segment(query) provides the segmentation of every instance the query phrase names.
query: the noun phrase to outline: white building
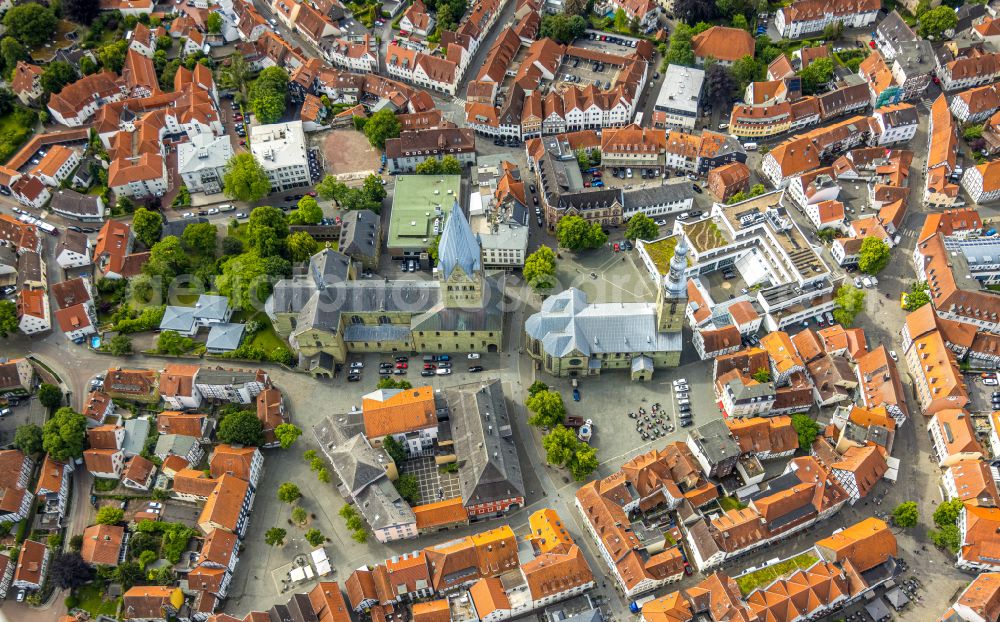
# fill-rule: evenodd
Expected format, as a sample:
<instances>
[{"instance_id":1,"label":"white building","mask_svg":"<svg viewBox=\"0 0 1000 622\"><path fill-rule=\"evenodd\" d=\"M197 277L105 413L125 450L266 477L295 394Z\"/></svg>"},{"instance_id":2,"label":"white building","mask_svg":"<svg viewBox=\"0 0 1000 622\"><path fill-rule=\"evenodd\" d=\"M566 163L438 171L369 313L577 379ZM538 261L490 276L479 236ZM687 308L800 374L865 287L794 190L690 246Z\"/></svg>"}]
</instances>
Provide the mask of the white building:
<instances>
[{"instance_id":1,"label":"white building","mask_svg":"<svg viewBox=\"0 0 1000 622\"><path fill-rule=\"evenodd\" d=\"M816 2L816 0L797 0L790 5L776 11L774 24L782 38L795 39L813 33L822 32L828 25L841 23L845 29L858 28L866 28L875 22L881 7L881 0L833 0L829 2Z\"/></svg>"},{"instance_id":2,"label":"white building","mask_svg":"<svg viewBox=\"0 0 1000 622\"><path fill-rule=\"evenodd\" d=\"M286 123L252 126L251 131L250 149L252 153L265 170L269 178L273 192L309 185L310 178L303 126L301 120Z\"/></svg>"},{"instance_id":3,"label":"white building","mask_svg":"<svg viewBox=\"0 0 1000 622\"><path fill-rule=\"evenodd\" d=\"M89 238L85 234L67 230L63 231L55 251L56 262L62 269L68 269L86 266L91 264L92 248Z\"/></svg>"},{"instance_id":4,"label":"white building","mask_svg":"<svg viewBox=\"0 0 1000 622\"><path fill-rule=\"evenodd\" d=\"M1000 161L994 160L966 169L961 180L961 184L974 202L980 204L997 200L1000 196Z\"/></svg>"},{"instance_id":5,"label":"white building","mask_svg":"<svg viewBox=\"0 0 1000 622\"><path fill-rule=\"evenodd\" d=\"M211 133L197 133L190 141L181 143L177 146L178 160L178 171L189 191L210 194L221 192L226 165L233 155L231 140L228 135L216 136Z\"/></svg>"},{"instance_id":6,"label":"white building","mask_svg":"<svg viewBox=\"0 0 1000 622\"><path fill-rule=\"evenodd\" d=\"M897 104L890 106L885 106L874 111L873 116L878 128L878 145L883 146L898 143L909 143L916 134L919 120L916 107L909 104Z\"/></svg>"},{"instance_id":7,"label":"white building","mask_svg":"<svg viewBox=\"0 0 1000 622\"><path fill-rule=\"evenodd\" d=\"M705 73L702 69L685 67L669 64L654 106L654 116L653 123L655 127L676 127L694 130L698 115L700 100Z\"/></svg>"}]
</instances>

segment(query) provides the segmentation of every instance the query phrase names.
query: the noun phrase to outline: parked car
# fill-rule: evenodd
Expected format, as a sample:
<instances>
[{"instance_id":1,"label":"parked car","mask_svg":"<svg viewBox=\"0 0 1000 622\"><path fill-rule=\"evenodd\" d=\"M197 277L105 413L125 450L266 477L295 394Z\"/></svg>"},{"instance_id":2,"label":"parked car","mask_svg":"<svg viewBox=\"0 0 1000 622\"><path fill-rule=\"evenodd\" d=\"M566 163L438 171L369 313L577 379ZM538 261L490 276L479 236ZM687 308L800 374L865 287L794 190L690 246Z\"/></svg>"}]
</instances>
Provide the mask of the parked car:
<instances>
[{"instance_id":1,"label":"parked car","mask_svg":"<svg viewBox=\"0 0 1000 622\"><path fill-rule=\"evenodd\" d=\"M432 370L426 369L421 371L421 376L426 377L430 377L435 376L435 370Z\"/></svg>"},{"instance_id":2,"label":"parked car","mask_svg":"<svg viewBox=\"0 0 1000 622\"><path fill-rule=\"evenodd\" d=\"M350 369L361 369L364 367L364 363L360 361L355 361L350 364Z\"/></svg>"},{"instance_id":3,"label":"parked car","mask_svg":"<svg viewBox=\"0 0 1000 622\"><path fill-rule=\"evenodd\" d=\"M471 373L478 373L483 371L483 366L479 365L469 366L468 371Z\"/></svg>"},{"instance_id":4,"label":"parked car","mask_svg":"<svg viewBox=\"0 0 1000 622\"><path fill-rule=\"evenodd\" d=\"M361 375L359 374L349 374L347 378L348 382L359 382L361 379Z\"/></svg>"},{"instance_id":5,"label":"parked car","mask_svg":"<svg viewBox=\"0 0 1000 622\"><path fill-rule=\"evenodd\" d=\"M578 388L573 388L572 393L574 401L580 401L580 393Z\"/></svg>"},{"instance_id":6,"label":"parked car","mask_svg":"<svg viewBox=\"0 0 1000 622\"><path fill-rule=\"evenodd\" d=\"M480 354L476 353L469 353L467 357L470 360L476 360L480 358Z\"/></svg>"},{"instance_id":7,"label":"parked car","mask_svg":"<svg viewBox=\"0 0 1000 622\"><path fill-rule=\"evenodd\" d=\"M451 375L453 371L449 368L443 368L441 369L437 369L435 373L437 374L435 375Z\"/></svg>"}]
</instances>

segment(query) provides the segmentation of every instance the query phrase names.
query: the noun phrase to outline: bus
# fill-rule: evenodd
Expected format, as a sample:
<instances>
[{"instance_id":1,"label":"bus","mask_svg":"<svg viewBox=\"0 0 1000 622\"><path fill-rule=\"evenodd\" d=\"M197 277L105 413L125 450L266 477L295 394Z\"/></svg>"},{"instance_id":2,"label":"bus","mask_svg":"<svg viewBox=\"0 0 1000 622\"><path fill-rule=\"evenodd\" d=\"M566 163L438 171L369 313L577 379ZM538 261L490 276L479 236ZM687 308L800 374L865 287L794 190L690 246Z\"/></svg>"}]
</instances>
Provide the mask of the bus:
<instances>
[{"instance_id":1,"label":"bus","mask_svg":"<svg viewBox=\"0 0 1000 622\"><path fill-rule=\"evenodd\" d=\"M35 224L38 228L52 235L58 235L58 229L54 226L41 220L37 220Z\"/></svg>"}]
</instances>

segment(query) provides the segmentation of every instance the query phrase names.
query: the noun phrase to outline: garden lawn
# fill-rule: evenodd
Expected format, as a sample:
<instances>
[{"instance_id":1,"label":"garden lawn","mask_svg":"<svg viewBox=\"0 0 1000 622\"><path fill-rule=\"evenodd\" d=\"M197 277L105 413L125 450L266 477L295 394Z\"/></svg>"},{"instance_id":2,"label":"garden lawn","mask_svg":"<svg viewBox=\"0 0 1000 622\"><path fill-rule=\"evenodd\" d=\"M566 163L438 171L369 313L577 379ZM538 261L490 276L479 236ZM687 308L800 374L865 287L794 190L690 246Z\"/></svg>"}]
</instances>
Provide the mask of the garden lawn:
<instances>
[{"instance_id":1,"label":"garden lawn","mask_svg":"<svg viewBox=\"0 0 1000 622\"><path fill-rule=\"evenodd\" d=\"M724 497L719 498L719 503L723 510L725 511L742 509L747 507L746 504L741 503L739 500L733 497L724 496Z\"/></svg>"},{"instance_id":2,"label":"garden lawn","mask_svg":"<svg viewBox=\"0 0 1000 622\"><path fill-rule=\"evenodd\" d=\"M263 312L257 313L246 321L255 320L262 324L260 330L250 339L250 344L262 348L268 355L278 349L289 350L287 343L275 332L269 317Z\"/></svg>"},{"instance_id":3,"label":"garden lawn","mask_svg":"<svg viewBox=\"0 0 1000 622\"><path fill-rule=\"evenodd\" d=\"M34 132L36 117L34 113L27 109L16 106L14 110L8 114L0 117L0 162L6 162L30 137Z\"/></svg>"},{"instance_id":4,"label":"garden lawn","mask_svg":"<svg viewBox=\"0 0 1000 622\"><path fill-rule=\"evenodd\" d=\"M104 600L104 592L101 586L92 582L76 590L75 594L78 600L78 607L90 613L92 620L102 614L110 617L114 617L118 609L119 599Z\"/></svg>"},{"instance_id":5,"label":"garden lawn","mask_svg":"<svg viewBox=\"0 0 1000 622\"><path fill-rule=\"evenodd\" d=\"M750 573L740 576L735 579L743 595L747 595L755 589L768 585L775 580L790 574L799 569L809 568L819 560L808 553L804 553L797 556Z\"/></svg>"}]
</instances>

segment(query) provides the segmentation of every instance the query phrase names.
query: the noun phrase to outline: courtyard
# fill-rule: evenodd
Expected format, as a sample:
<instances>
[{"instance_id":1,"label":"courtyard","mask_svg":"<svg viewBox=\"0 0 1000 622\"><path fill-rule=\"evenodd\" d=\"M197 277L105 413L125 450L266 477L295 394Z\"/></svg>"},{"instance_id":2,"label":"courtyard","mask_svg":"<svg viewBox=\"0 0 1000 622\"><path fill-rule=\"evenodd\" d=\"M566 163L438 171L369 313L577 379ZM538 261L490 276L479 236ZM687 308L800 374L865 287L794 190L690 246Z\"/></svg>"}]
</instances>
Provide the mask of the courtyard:
<instances>
[{"instance_id":1,"label":"courtyard","mask_svg":"<svg viewBox=\"0 0 1000 622\"><path fill-rule=\"evenodd\" d=\"M343 182L360 181L369 175L378 171L381 163L379 150L371 146L364 134L353 129L328 130L310 136L310 143L320 148L326 172Z\"/></svg>"},{"instance_id":2,"label":"courtyard","mask_svg":"<svg viewBox=\"0 0 1000 622\"><path fill-rule=\"evenodd\" d=\"M432 503L460 496L459 479L457 473L450 473L441 471L432 456L422 456L407 459L402 467L402 473L413 475L417 479L420 496L420 504Z\"/></svg>"}]
</instances>

